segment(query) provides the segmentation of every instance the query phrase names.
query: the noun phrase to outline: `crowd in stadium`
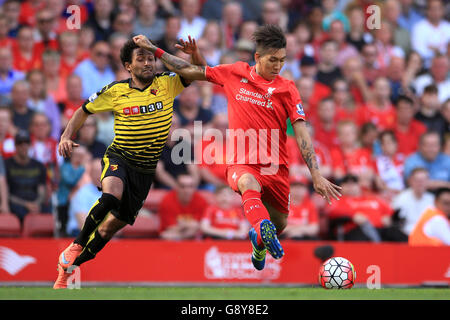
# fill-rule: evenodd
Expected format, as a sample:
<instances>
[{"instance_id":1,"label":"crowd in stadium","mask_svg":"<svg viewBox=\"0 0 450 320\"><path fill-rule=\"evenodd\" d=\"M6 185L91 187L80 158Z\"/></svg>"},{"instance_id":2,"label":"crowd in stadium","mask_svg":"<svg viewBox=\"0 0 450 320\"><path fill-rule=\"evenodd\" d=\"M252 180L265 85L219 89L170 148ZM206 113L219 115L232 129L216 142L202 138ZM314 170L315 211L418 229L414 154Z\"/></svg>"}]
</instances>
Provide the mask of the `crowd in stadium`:
<instances>
[{"instance_id":1,"label":"crowd in stadium","mask_svg":"<svg viewBox=\"0 0 450 320\"><path fill-rule=\"evenodd\" d=\"M294 0L177 0L0 0L0 213L12 213L22 221L30 213L53 213L57 225L55 236L75 236L92 206L102 193L98 188L103 154L114 138L114 118L110 112L89 116L75 140L80 144L69 160L57 154L58 139L72 115L91 95L113 81L130 78L120 59L120 48L133 35L144 34L162 49L185 59L191 58L174 46L180 40L193 36L209 66L240 61L254 64L252 33L261 24L277 24L285 31L287 42L285 63L280 75L294 81L300 93L322 174L342 186L342 198L330 205L313 191L309 172L293 137L292 127L288 126L288 141L291 187L289 224L281 237L300 240L335 239L349 241L406 241L421 214L434 203L433 190L450 186L450 6L441 0L330 0L316 1ZM156 181L148 198L159 197L156 210L145 205L141 215L157 217L159 224L157 237L175 240L209 238L246 239L249 227L241 212L239 196L227 187L223 158L212 164L191 162L175 164L170 154L187 139L171 139L175 132L187 132L194 137L194 121L201 121L203 129L214 128L225 132L227 125L227 102L221 87L207 82L194 82L177 97L171 133L156 170ZM373 19L377 11L367 10L371 4L379 9L379 22ZM204 152L208 145L206 137L201 145ZM70 5L76 5L79 10L65 10ZM157 65L161 72L166 69L158 60Z\"/></svg>"}]
</instances>

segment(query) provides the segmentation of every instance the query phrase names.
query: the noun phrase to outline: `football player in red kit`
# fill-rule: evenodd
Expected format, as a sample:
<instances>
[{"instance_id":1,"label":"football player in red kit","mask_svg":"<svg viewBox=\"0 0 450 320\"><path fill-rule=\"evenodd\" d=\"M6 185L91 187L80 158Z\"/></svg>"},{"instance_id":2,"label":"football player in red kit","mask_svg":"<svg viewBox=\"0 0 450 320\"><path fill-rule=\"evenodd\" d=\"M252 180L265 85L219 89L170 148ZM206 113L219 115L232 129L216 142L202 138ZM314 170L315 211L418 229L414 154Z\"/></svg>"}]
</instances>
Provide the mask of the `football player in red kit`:
<instances>
[{"instance_id":1,"label":"football player in red kit","mask_svg":"<svg viewBox=\"0 0 450 320\"><path fill-rule=\"evenodd\" d=\"M300 96L294 82L281 77L279 73L286 58L286 40L281 28L271 25L266 25L257 29L253 35L256 46L255 58L256 66L251 66L244 62L220 65L213 67L193 65L158 48L142 35L134 36L136 44L152 52L164 63L167 68L186 79L210 81L223 87L228 100L229 138L227 145L227 181L232 189L241 194L245 217L253 227L249 233L253 248L252 261L255 268L262 271L265 264L266 249L275 259L279 259L285 254L277 236L285 229L289 209L289 172L287 160L286 139L287 119L289 118L293 126L298 146L310 171L315 190L330 203L332 198L339 199L340 187L330 182L321 175L309 134L305 124L305 117Z\"/></svg>"}]
</instances>

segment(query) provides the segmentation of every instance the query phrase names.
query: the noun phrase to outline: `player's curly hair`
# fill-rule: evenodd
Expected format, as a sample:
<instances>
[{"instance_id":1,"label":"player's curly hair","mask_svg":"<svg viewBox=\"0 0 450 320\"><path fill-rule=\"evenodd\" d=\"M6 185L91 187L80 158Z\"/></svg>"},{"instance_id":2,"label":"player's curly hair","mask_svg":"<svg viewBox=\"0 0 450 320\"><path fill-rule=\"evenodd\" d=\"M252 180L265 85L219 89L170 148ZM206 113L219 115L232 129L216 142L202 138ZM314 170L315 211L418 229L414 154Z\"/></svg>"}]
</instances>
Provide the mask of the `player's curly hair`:
<instances>
[{"instance_id":1,"label":"player's curly hair","mask_svg":"<svg viewBox=\"0 0 450 320\"><path fill-rule=\"evenodd\" d=\"M129 39L123 46L120 51L120 58L123 65L124 67L126 62L127 62L131 64L132 60L132 54L135 49L139 48L139 46L135 43L133 39Z\"/></svg>"},{"instance_id":2,"label":"player's curly hair","mask_svg":"<svg viewBox=\"0 0 450 320\"><path fill-rule=\"evenodd\" d=\"M286 47L286 39L284 33L280 27L276 25L263 25L256 30L253 35L253 39L256 44L256 51L261 55L263 55L274 50L278 50Z\"/></svg>"}]
</instances>

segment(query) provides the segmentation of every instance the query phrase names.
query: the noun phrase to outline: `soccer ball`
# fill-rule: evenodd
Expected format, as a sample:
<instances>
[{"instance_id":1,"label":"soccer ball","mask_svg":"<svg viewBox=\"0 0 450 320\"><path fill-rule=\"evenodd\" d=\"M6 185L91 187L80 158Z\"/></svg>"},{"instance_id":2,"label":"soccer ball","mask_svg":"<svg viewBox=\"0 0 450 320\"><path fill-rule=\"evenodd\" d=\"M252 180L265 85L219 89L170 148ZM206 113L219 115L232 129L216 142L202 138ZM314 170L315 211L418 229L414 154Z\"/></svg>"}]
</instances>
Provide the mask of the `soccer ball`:
<instances>
[{"instance_id":1,"label":"soccer ball","mask_svg":"<svg viewBox=\"0 0 450 320\"><path fill-rule=\"evenodd\" d=\"M319 273L319 282L322 287L326 289L348 289L352 288L355 282L356 278L356 272L351 262L344 258L340 257L332 257L324 262L320 268Z\"/></svg>"}]
</instances>

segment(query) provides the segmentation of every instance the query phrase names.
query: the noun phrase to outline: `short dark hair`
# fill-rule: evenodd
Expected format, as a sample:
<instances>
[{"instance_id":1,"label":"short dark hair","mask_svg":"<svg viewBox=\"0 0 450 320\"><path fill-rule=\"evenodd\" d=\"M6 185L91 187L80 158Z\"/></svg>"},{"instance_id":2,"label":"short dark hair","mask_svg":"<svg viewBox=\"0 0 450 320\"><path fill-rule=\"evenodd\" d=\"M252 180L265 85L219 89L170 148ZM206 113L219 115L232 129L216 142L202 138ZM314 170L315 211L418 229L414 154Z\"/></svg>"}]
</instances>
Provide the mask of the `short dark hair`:
<instances>
[{"instance_id":1,"label":"short dark hair","mask_svg":"<svg viewBox=\"0 0 450 320\"><path fill-rule=\"evenodd\" d=\"M424 89L423 93L426 94L438 94L438 89L436 85L434 84L429 84L431 85L427 85Z\"/></svg>"},{"instance_id":2,"label":"short dark hair","mask_svg":"<svg viewBox=\"0 0 450 320\"><path fill-rule=\"evenodd\" d=\"M380 132L378 137L381 142L385 136L390 136L397 144L397 138L393 130L384 130Z\"/></svg>"},{"instance_id":3,"label":"short dark hair","mask_svg":"<svg viewBox=\"0 0 450 320\"><path fill-rule=\"evenodd\" d=\"M403 101L412 106L414 105L414 101L409 97L405 95L401 95L397 98L396 105L397 107L399 103Z\"/></svg>"},{"instance_id":4,"label":"short dark hair","mask_svg":"<svg viewBox=\"0 0 450 320\"><path fill-rule=\"evenodd\" d=\"M276 25L265 25L260 27L255 31L253 35L253 39L256 44L256 51L263 55L269 51L281 49L286 47L286 39L284 33L280 27Z\"/></svg>"},{"instance_id":5,"label":"short dark hair","mask_svg":"<svg viewBox=\"0 0 450 320\"><path fill-rule=\"evenodd\" d=\"M445 193L450 193L450 188L448 187L441 187L439 188L434 191L435 199L438 200L442 194L443 195Z\"/></svg>"},{"instance_id":6,"label":"short dark hair","mask_svg":"<svg viewBox=\"0 0 450 320\"><path fill-rule=\"evenodd\" d=\"M123 46L120 51L120 58L123 65L124 67L126 62L131 63L132 61L132 54L135 49L139 48L139 46L135 43L133 39L129 39Z\"/></svg>"}]
</instances>

